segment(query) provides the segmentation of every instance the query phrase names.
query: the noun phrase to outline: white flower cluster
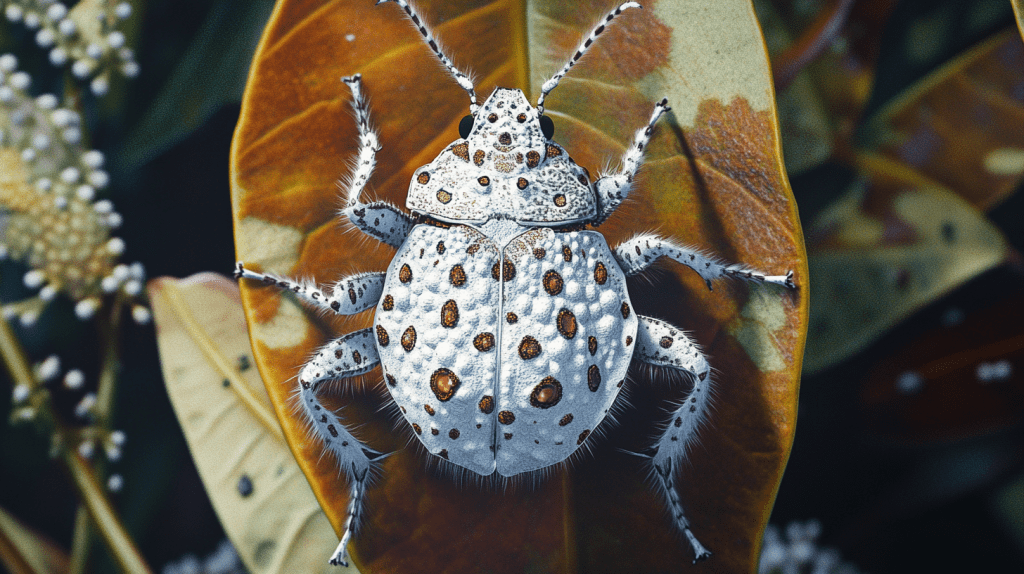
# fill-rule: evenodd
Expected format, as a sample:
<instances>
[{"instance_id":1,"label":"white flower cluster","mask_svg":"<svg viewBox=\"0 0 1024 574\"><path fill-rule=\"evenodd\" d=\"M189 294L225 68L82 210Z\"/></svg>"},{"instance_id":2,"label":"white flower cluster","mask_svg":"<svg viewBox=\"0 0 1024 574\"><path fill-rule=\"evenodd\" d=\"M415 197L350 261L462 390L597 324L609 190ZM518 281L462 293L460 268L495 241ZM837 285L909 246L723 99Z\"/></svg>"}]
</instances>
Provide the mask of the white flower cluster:
<instances>
[{"instance_id":1,"label":"white flower cluster","mask_svg":"<svg viewBox=\"0 0 1024 574\"><path fill-rule=\"evenodd\" d=\"M814 519L804 523L792 522L786 526L784 537L777 526L769 525L765 531L758 569L758 574L858 574L859 570L852 565L842 562L840 554L837 550L818 546L817 540L821 533L821 524Z\"/></svg>"},{"instance_id":2,"label":"white flower cluster","mask_svg":"<svg viewBox=\"0 0 1024 574\"><path fill-rule=\"evenodd\" d=\"M61 386L68 391L79 391L85 383L85 376L81 370L75 369L63 372L59 356L52 355L32 367L32 382L16 384L12 394L12 422L23 422L35 420L40 412L44 413L41 419L52 421L55 416L50 410L50 394L56 387L56 381L62 380ZM82 458L93 459L99 447L108 462L120 461L127 438L123 431L105 429L94 423L98 398L95 393L87 392L74 407L74 416L87 422L86 426L73 428L66 437L54 433L53 456L69 441L77 445L75 449ZM107 484L109 490L116 493L123 485L123 478L118 473L109 477Z\"/></svg>"},{"instance_id":3,"label":"white flower cluster","mask_svg":"<svg viewBox=\"0 0 1024 574\"><path fill-rule=\"evenodd\" d=\"M109 89L111 71L116 70L128 78L137 76L139 69L132 50L125 46L125 35L114 27L118 22L128 18L132 12L131 4L122 0L82 0L70 12L64 4L55 0L0 0L4 15L10 22L21 22L28 28L35 31L35 41L41 47L49 50L49 58L52 64L59 67L70 64L72 73L77 78L90 80L90 89L97 97L106 94Z\"/></svg>"},{"instance_id":4,"label":"white flower cluster","mask_svg":"<svg viewBox=\"0 0 1024 574\"><path fill-rule=\"evenodd\" d=\"M176 561L168 563L162 568L162 574L244 574L246 570L231 542L225 538L210 555L203 559L193 554L188 554Z\"/></svg>"},{"instance_id":5,"label":"white flower cluster","mask_svg":"<svg viewBox=\"0 0 1024 574\"><path fill-rule=\"evenodd\" d=\"M6 317L18 316L23 324L31 325L47 303L62 290L77 301L76 314L83 319L89 319L100 306L102 295L120 291L133 300L139 299L143 292L145 272L141 264L124 265L117 262L125 249L124 240L109 235L123 221L109 200L95 200L96 192L108 186L109 176L103 169L104 155L96 150L86 150L81 145L81 120L77 112L59 106L56 96L46 94L33 98L26 92L31 80L25 72L17 70L17 60L12 54L0 55L0 168L0 204L9 210L0 239L0 257L24 258L31 268L22 279L27 287L39 290L38 298L5 306L3 312ZM144 323L149 321L149 310L136 304L132 314L136 321Z\"/></svg>"}]
</instances>

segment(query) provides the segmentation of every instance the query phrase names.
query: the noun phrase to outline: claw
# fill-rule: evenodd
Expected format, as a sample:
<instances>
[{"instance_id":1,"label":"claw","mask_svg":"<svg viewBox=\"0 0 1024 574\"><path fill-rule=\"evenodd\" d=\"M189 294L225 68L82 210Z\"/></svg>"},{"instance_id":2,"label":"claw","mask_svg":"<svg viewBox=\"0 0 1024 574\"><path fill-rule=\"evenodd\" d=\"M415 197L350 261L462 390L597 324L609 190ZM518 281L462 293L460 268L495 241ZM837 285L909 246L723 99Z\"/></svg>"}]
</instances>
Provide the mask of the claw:
<instances>
[{"instance_id":1,"label":"claw","mask_svg":"<svg viewBox=\"0 0 1024 574\"><path fill-rule=\"evenodd\" d=\"M246 271L242 262L236 262L236 266L233 275L236 280L240 280Z\"/></svg>"}]
</instances>

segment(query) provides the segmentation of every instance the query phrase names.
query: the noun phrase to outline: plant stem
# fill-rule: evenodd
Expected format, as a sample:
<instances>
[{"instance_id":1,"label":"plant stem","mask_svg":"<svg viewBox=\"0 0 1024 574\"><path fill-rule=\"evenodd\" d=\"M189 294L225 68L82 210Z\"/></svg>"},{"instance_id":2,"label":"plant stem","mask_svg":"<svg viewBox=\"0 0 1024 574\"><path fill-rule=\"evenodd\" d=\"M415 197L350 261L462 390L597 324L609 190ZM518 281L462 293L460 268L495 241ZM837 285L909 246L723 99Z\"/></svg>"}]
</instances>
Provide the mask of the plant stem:
<instances>
[{"instance_id":1,"label":"plant stem","mask_svg":"<svg viewBox=\"0 0 1024 574\"><path fill-rule=\"evenodd\" d=\"M61 457L79 492L80 498L91 516L109 550L124 572L146 574L151 572L129 536L111 505L91 468L73 449L69 449L66 440L61 440ZM34 385L34 378L25 353L6 319L0 318L0 351L5 365L16 384ZM53 417L55 433L63 439L71 434L57 418Z\"/></svg>"}]
</instances>

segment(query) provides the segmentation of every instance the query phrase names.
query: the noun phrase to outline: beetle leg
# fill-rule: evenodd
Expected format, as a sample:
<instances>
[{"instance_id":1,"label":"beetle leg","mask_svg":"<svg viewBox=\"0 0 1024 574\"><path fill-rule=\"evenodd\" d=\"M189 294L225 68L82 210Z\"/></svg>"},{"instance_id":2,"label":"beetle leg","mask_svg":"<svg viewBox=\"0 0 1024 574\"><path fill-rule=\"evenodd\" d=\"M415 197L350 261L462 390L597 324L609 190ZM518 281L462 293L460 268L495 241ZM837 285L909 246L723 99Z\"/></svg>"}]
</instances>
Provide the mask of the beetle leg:
<instances>
[{"instance_id":1,"label":"beetle leg","mask_svg":"<svg viewBox=\"0 0 1024 574\"><path fill-rule=\"evenodd\" d=\"M634 178L643 161L643 154L650 140L655 123L663 113L671 109L668 105L667 99L662 99L656 106L647 125L637 131L632 142L625 152L621 161L622 167L618 173L603 175L593 183L597 196L598 214L590 224L597 226L604 222L618 207L630 192Z\"/></svg>"},{"instance_id":2,"label":"beetle leg","mask_svg":"<svg viewBox=\"0 0 1024 574\"><path fill-rule=\"evenodd\" d=\"M378 137L370 126L368 104L362 93L361 75L356 75L341 79L351 88L360 144L354 172L347 182L347 199L341 214L346 217L358 228L365 233L394 247L400 247L414 224L412 218L387 202L362 203L360 197L376 165L375 154L380 148Z\"/></svg>"},{"instance_id":3,"label":"beetle leg","mask_svg":"<svg viewBox=\"0 0 1024 574\"><path fill-rule=\"evenodd\" d=\"M351 315L365 310L375 305L379 301L383 288L386 274L382 272L359 273L342 279L329 288L329 293L321 290L313 282L286 278L271 274L256 272L245 268L242 262L237 262L234 275L236 279L248 279L260 281L270 285L275 285L283 290L292 292L303 302L320 311L334 313L341 315Z\"/></svg>"},{"instance_id":4,"label":"beetle leg","mask_svg":"<svg viewBox=\"0 0 1024 574\"><path fill-rule=\"evenodd\" d=\"M650 459L654 467L657 483L670 508L674 524L685 534L695 553L695 562L708 558L711 554L697 539L691 530L676 485L676 471L686 457L688 448L696 437L696 433L707 415L710 389L710 367L697 345L679 329L672 325L656 319L640 316L637 337L636 355L641 361L655 366L671 368L686 374L693 382L693 389L684 401L674 411L666 428L651 450Z\"/></svg>"},{"instance_id":5,"label":"beetle leg","mask_svg":"<svg viewBox=\"0 0 1024 574\"><path fill-rule=\"evenodd\" d=\"M343 336L325 345L303 368L299 376L298 389L304 415L313 433L334 456L342 472L349 480L350 494L345 529L338 547L332 555L329 562L333 565L347 565L347 544L358 527L363 513L363 501L371 464L384 455L366 446L352 435L336 414L322 405L318 397L323 382L334 379L353 376L368 372L380 362L371 329L363 329Z\"/></svg>"},{"instance_id":6,"label":"beetle leg","mask_svg":"<svg viewBox=\"0 0 1024 574\"><path fill-rule=\"evenodd\" d=\"M768 275L763 272L749 268L741 264L728 264L712 256L698 250L679 245L671 241L652 234L639 234L614 248L613 252L624 273L628 276L636 275L649 267L660 257L668 257L693 269L704 279L708 289L712 291L712 281L724 277L730 277L756 282L777 284L790 288L795 288L792 271L788 271L786 275Z\"/></svg>"}]
</instances>

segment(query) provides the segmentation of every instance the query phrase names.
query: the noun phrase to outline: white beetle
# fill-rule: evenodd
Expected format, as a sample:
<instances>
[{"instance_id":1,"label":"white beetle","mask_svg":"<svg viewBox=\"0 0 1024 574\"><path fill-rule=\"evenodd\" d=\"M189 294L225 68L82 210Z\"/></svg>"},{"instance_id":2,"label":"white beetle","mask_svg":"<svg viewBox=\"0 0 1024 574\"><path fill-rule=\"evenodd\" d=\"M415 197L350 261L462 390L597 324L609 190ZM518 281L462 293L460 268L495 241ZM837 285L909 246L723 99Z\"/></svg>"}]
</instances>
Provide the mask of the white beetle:
<instances>
[{"instance_id":1,"label":"white beetle","mask_svg":"<svg viewBox=\"0 0 1024 574\"><path fill-rule=\"evenodd\" d=\"M359 75L343 79L352 91L360 137L359 157L343 213L358 229L398 250L386 273L363 273L343 279L325 293L315 285L237 267L236 277L262 281L289 290L312 307L347 316L376 306L374 327L347 334L325 345L299 373L299 394L309 425L334 455L351 485L346 529L330 563L347 565L347 545L359 522L369 469L384 455L361 443L317 397L325 381L360 375L382 364L386 388L427 452L478 475L510 477L560 464L577 451L604 420L618 396L632 359L682 372L694 381L691 393L673 412L664 432L648 452L675 524L687 536L698 560L711 556L691 531L675 486L675 472L708 409L709 365L695 343L675 326L634 313L625 282L664 255L692 268L707 282L726 276L793 287L792 274L774 276L723 262L650 234L639 235L611 250L599 232L585 229L606 221L628 194L657 119L670 108L661 100L624 155L620 171L594 180L552 140L553 124L543 113L543 101L608 24L624 10L640 5L629 1L607 14L561 71L544 84L535 108L518 89L499 88L479 107L471 80L453 65L406 0L394 0L404 9L432 50L470 96L470 113L460 124L460 138L414 174L406 200L411 216L386 203L362 203L359 197L374 168L378 139L370 124Z\"/></svg>"}]
</instances>

